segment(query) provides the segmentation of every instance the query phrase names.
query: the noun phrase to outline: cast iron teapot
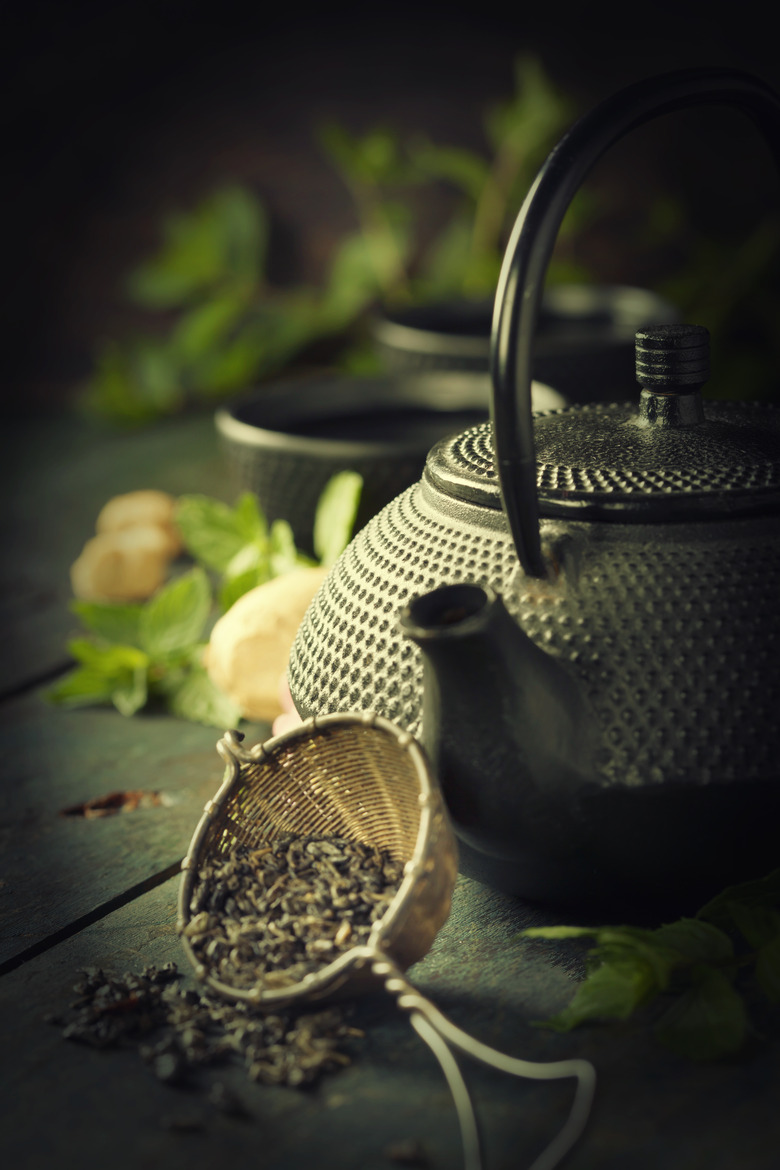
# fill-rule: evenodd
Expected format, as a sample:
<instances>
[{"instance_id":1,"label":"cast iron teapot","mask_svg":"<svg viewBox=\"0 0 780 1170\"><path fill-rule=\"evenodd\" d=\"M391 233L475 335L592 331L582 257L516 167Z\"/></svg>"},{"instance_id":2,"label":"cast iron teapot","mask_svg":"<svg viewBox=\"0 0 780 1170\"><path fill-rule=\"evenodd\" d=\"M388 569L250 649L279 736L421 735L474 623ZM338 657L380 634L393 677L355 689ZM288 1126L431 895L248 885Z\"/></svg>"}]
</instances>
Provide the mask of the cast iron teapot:
<instances>
[{"instance_id":1,"label":"cast iron teapot","mask_svg":"<svg viewBox=\"0 0 780 1170\"><path fill-rule=\"evenodd\" d=\"M729 70L691 70L638 83L608 100L573 126L546 161L519 214L500 275L492 327L492 421L441 441L431 450L422 480L386 507L351 543L312 603L292 650L288 681L301 715L372 708L420 735L437 766L461 847L463 870L495 886L537 900L590 908L627 899L692 907L724 885L780 866L780 412L775 405L702 401L709 359L707 330L696 326L652 327L637 334L638 403L585 404L532 417L530 402L532 342L547 265L564 212L590 167L616 140L649 119L697 103L724 103L742 109L759 127L780 162L780 99L760 81Z\"/></svg>"}]
</instances>

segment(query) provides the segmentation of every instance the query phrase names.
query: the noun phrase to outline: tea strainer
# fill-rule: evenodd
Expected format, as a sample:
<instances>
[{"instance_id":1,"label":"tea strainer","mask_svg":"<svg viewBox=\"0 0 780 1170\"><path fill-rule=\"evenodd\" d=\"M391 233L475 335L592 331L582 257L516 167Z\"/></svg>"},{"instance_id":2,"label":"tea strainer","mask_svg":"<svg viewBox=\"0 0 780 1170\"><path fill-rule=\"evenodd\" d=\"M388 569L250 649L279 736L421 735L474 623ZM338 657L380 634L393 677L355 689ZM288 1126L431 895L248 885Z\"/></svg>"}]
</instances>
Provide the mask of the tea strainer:
<instances>
[{"instance_id":1,"label":"tea strainer","mask_svg":"<svg viewBox=\"0 0 780 1170\"><path fill-rule=\"evenodd\" d=\"M423 750L413 736L377 714L331 714L315 718L251 748L242 748L240 732L228 731L216 746L227 767L222 785L205 809L182 865L178 930L197 977L222 997L268 1011L383 986L409 1016L411 1024L436 1056L451 1090L461 1129L465 1170L481 1170L481 1144L473 1105L453 1050L507 1074L535 1080L574 1078L578 1084L569 1117L551 1144L535 1161L530 1170L553 1170L581 1134L588 1116L595 1086L595 1069L583 1059L539 1063L513 1058L488 1047L454 1025L406 980L404 970L425 955L448 915L457 872L457 849L440 790ZM336 837L376 847L404 864L402 882L382 916L374 923L366 944L356 945L314 972L287 986L231 986L216 976L195 950L187 934L202 867L229 855L238 846L260 848L282 835Z\"/></svg>"}]
</instances>

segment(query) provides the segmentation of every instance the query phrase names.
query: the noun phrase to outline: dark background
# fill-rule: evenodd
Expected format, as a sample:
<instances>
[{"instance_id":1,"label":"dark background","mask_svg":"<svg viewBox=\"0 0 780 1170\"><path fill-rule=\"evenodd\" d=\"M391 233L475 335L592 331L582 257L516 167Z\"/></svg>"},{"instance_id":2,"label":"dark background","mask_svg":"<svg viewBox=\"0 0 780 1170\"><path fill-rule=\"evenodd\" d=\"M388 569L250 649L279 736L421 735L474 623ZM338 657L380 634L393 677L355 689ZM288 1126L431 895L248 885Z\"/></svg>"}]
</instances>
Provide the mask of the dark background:
<instances>
[{"instance_id":1,"label":"dark background","mask_svg":"<svg viewBox=\"0 0 780 1170\"><path fill-rule=\"evenodd\" d=\"M95 341L125 328L128 310L120 291L121 276L156 245L160 217L169 209L186 207L229 178L249 184L267 203L274 226L273 276L283 282L320 274L340 233L355 224L349 197L315 142L314 127L330 116L359 132L380 123L423 130L439 141L481 148L483 109L511 94L513 61L520 52L536 52L550 75L585 109L624 84L658 71L700 64L737 66L778 84L780 70L769 6L666 4L618 9L571 3L517 4L499 14L496 5L452 6L367 4L360 8L253 7L215 0L209 7L175 0L60 3L32 0L4 5L1 31L5 58L2 300L4 401L40 407L63 399L88 372ZM759 208L778 198L774 175L754 132L739 114L697 110L643 129L613 151L594 180L619 191L625 203L648 184L684 192L693 213L713 222L750 223ZM631 221L617 217L613 231L593 240L588 261L598 279L654 284L660 259L632 248Z\"/></svg>"}]
</instances>

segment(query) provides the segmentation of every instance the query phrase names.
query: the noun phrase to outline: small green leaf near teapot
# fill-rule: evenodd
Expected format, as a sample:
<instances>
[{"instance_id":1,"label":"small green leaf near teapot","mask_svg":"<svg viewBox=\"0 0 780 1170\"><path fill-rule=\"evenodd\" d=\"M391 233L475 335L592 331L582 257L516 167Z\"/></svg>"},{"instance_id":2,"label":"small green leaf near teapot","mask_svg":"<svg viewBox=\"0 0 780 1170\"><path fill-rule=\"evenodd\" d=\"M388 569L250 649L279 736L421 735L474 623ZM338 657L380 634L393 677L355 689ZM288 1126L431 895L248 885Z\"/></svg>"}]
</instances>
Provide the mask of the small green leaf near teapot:
<instances>
[{"instance_id":1,"label":"small green leaf near teapot","mask_svg":"<svg viewBox=\"0 0 780 1170\"><path fill-rule=\"evenodd\" d=\"M587 955L587 974L568 1005L557 1015L536 1024L565 1032L583 1024L626 1019L650 1003L660 1007L668 997L670 1003L653 1025L656 1039L679 1055L698 1060L714 1059L740 1050L750 1026L746 997L740 987L740 975L753 971L756 986L770 1003L780 1003L780 869L761 879L729 887L703 907L694 918L684 918L651 930L627 926L583 927L553 926L525 930L521 937L554 940L584 938L595 940Z\"/></svg>"}]
</instances>

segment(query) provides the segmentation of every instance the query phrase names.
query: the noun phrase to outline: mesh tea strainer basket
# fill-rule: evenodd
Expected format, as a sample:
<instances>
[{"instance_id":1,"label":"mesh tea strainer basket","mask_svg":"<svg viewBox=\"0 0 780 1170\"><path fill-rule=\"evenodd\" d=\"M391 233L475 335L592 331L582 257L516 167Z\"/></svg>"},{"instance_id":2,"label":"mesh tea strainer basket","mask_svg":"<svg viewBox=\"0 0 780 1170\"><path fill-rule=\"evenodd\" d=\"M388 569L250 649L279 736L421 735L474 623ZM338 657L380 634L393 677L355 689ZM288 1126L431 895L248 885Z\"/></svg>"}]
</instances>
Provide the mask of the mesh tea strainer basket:
<instances>
[{"instance_id":1,"label":"mesh tea strainer basket","mask_svg":"<svg viewBox=\"0 0 780 1170\"><path fill-rule=\"evenodd\" d=\"M552 1170L578 1138L588 1117L596 1076L588 1061L575 1059L541 1064L507 1056L485 1045L455 1026L407 981L403 971L426 954L449 912L457 871L457 849L440 790L422 748L410 734L375 714L335 714L313 719L247 750L239 733L228 730L216 747L227 766L222 786L206 806L182 865L178 928L197 977L223 997L268 1011L383 986L409 1014L411 1024L437 1057L452 1093L460 1124L466 1170L481 1170L482 1153L475 1113L453 1049L502 1072L535 1080L574 1078L578 1085L568 1120L530 1170ZM192 929L199 906L199 887L213 867L240 847L261 852L280 838L336 838L376 848L403 865L401 883L364 941L294 981L280 983L260 976L250 986L228 983L193 944Z\"/></svg>"}]
</instances>

